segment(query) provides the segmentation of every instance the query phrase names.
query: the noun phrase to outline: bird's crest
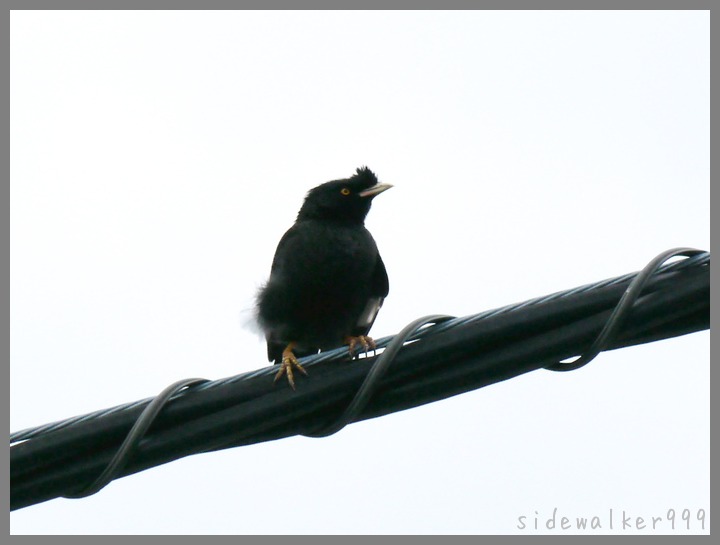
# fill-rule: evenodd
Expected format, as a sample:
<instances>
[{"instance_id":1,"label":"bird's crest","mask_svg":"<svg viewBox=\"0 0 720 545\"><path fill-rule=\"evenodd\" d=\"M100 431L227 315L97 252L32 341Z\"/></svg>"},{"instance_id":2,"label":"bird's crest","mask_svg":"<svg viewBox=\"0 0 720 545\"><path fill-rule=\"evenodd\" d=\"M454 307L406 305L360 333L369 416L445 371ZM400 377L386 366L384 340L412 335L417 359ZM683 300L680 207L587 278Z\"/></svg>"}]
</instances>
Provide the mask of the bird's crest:
<instances>
[{"instance_id":1,"label":"bird's crest","mask_svg":"<svg viewBox=\"0 0 720 545\"><path fill-rule=\"evenodd\" d=\"M356 169L356 173L354 177L374 184L378 182L376 175L366 166L363 166Z\"/></svg>"}]
</instances>

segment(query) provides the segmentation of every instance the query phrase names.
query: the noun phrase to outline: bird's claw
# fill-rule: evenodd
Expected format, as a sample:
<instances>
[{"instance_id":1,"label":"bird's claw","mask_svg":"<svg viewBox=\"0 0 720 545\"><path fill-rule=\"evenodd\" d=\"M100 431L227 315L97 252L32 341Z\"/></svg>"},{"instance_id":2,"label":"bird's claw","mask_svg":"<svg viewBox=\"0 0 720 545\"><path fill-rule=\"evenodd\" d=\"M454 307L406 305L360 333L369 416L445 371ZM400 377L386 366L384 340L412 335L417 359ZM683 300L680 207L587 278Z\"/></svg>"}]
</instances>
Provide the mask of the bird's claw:
<instances>
[{"instance_id":1,"label":"bird's claw","mask_svg":"<svg viewBox=\"0 0 720 545\"><path fill-rule=\"evenodd\" d=\"M274 382L277 382L283 375L287 375L288 382L293 390L295 390L295 386L293 368L295 368L303 374L307 376L307 372L299 363L292 351L292 346L288 346L283 352L281 365L279 371L275 374Z\"/></svg>"},{"instance_id":2,"label":"bird's claw","mask_svg":"<svg viewBox=\"0 0 720 545\"><path fill-rule=\"evenodd\" d=\"M353 358L356 354L355 352L358 345L362 346L362 352L365 353L369 352L371 350L375 350L377 346L375 342L371 337L362 335L360 336L351 336L346 338L345 341L348 347L350 353Z\"/></svg>"}]
</instances>

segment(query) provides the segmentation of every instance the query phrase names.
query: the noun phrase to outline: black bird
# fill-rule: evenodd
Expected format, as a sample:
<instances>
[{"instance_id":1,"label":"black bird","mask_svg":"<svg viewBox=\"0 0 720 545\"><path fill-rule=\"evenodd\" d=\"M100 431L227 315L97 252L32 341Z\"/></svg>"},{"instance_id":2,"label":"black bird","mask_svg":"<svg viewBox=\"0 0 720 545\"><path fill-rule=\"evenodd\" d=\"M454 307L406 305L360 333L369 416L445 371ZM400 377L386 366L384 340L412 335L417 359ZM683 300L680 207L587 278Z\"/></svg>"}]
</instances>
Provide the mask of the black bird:
<instances>
[{"instance_id":1,"label":"black bird","mask_svg":"<svg viewBox=\"0 0 720 545\"><path fill-rule=\"evenodd\" d=\"M367 335L389 290L388 276L374 239L363 224L373 198L393 186L379 183L375 174L366 167L361 167L352 177L327 182L309 191L293 225L280 240L272 264L270 278L257 295L257 319L267 339L268 360L281 365L274 381L286 374L291 387L295 388L293 370L308 374L298 362L297 357L348 344L352 356L358 344L366 351L376 348L374 341Z\"/></svg>"}]
</instances>

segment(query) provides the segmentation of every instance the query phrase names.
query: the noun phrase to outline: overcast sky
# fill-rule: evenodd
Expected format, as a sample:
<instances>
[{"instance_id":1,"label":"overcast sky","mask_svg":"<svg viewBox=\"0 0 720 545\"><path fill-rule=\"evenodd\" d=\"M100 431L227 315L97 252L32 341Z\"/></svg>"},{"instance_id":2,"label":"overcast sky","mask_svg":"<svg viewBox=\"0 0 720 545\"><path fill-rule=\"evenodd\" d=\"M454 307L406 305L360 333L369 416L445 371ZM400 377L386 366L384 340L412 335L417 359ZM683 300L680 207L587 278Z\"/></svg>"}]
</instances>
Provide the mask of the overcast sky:
<instances>
[{"instance_id":1,"label":"overcast sky","mask_svg":"<svg viewBox=\"0 0 720 545\"><path fill-rule=\"evenodd\" d=\"M377 337L393 334L418 316L435 313L466 315L641 269L654 255L678 245L709 249L709 11L473 12L15 11L11 19L11 431L155 395L167 385L184 377L220 378L266 366L264 342L242 324L258 287L267 276L278 239L292 223L307 189L367 165L394 188L376 199L367 221L389 270L390 293L371 333ZM11 513L11 531L18 534L535 533L557 507L558 516L603 516L605 534L609 509L637 517L666 517L668 509L709 510L709 332L602 354L583 370L565 374L539 371L441 402L354 425L327 439L294 438L187 458L116 481L95 496L80 500L58 499ZM666 520L656 533L672 532Z\"/></svg>"}]
</instances>

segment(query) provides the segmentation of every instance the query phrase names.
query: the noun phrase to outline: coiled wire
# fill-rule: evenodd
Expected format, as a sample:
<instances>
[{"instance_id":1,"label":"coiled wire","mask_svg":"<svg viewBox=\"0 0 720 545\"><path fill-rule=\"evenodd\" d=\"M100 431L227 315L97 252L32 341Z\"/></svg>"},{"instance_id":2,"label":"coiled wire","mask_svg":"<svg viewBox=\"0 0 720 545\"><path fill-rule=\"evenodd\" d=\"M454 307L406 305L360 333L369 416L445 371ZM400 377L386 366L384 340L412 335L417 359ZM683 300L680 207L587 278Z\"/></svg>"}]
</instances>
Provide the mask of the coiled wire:
<instances>
[{"instance_id":1,"label":"coiled wire","mask_svg":"<svg viewBox=\"0 0 720 545\"><path fill-rule=\"evenodd\" d=\"M664 252L653 259L642 271L564 291L516 304L462 318L440 315L429 315L413 321L396 335L378 340L377 346L384 349L371 368L355 395L346 408L337 418L318 429L303 435L319 438L334 434L356 419L376 391L381 379L399 352L406 343L456 327L556 299L627 281L633 278L614 309L602 330L589 348L574 361L567 363L559 362L544 368L555 371L567 371L577 369L587 364L612 343L636 300L651 277L660 271L680 270L686 267L709 263L710 253L690 248L676 248ZM260 370L214 381L198 378L177 381L163 390L157 397L130 403L14 433L10 437L11 444L24 441L80 423L147 404L116 453L101 474L89 484L63 496L70 498L80 498L94 494L116 478L131 458L141 440L164 407L174 399L192 389L204 390L262 375L274 373L272 366ZM323 362L347 357L347 349L340 348L302 359L303 365L313 365ZM666 264L669 259L680 256L688 258L678 262Z\"/></svg>"}]
</instances>

